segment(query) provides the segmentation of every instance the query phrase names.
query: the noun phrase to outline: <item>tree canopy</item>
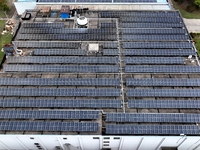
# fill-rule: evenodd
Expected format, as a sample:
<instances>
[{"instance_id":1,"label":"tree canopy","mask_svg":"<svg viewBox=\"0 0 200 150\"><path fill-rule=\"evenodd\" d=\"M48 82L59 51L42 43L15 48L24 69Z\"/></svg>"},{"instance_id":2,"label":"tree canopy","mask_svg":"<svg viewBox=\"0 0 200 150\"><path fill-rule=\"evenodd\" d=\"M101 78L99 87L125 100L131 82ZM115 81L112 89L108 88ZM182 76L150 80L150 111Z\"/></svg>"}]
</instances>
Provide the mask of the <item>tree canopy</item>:
<instances>
[{"instance_id":1,"label":"tree canopy","mask_svg":"<svg viewBox=\"0 0 200 150\"><path fill-rule=\"evenodd\" d=\"M195 0L194 3L196 6L200 8L200 0Z\"/></svg>"}]
</instances>

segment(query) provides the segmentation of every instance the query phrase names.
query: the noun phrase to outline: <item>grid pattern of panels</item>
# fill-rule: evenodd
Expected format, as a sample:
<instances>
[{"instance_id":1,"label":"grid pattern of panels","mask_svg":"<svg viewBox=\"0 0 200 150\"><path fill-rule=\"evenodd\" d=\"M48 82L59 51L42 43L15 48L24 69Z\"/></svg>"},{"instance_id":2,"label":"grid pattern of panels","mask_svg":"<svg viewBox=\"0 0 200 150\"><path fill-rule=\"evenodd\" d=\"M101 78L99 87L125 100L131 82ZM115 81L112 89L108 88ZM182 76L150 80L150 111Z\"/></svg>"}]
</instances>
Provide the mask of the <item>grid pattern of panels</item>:
<instances>
[{"instance_id":1,"label":"grid pattern of panels","mask_svg":"<svg viewBox=\"0 0 200 150\"><path fill-rule=\"evenodd\" d=\"M200 97L200 90L198 89L128 89L127 92L127 96L130 97Z\"/></svg>"},{"instance_id":2,"label":"grid pattern of panels","mask_svg":"<svg viewBox=\"0 0 200 150\"><path fill-rule=\"evenodd\" d=\"M116 23L101 23L101 26L99 27L104 28L116 28Z\"/></svg>"},{"instance_id":3,"label":"grid pattern of panels","mask_svg":"<svg viewBox=\"0 0 200 150\"><path fill-rule=\"evenodd\" d=\"M100 29L102 28L98 29L90 29L86 28L70 29L66 28L62 29L44 28L45 29L37 28L21 28L20 31L20 33L25 34L115 34L116 36L116 30L106 28Z\"/></svg>"},{"instance_id":4,"label":"grid pattern of panels","mask_svg":"<svg viewBox=\"0 0 200 150\"><path fill-rule=\"evenodd\" d=\"M142 55L147 56L185 56L194 55L192 56L196 55L196 52L194 50L190 49L185 49L181 50L175 49L147 49L149 50L141 49L124 49L124 55L137 56L144 56Z\"/></svg>"},{"instance_id":5,"label":"grid pattern of panels","mask_svg":"<svg viewBox=\"0 0 200 150\"><path fill-rule=\"evenodd\" d=\"M71 3L75 3L75 0L40 0L37 2L54 2L52 3L59 2L64 2Z\"/></svg>"},{"instance_id":6,"label":"grid pattern of panels","mask_svg":"<svg viewBox=\"0 0 200 150\"><path fill-rule=\"evenodd\" d=\"M184 34L184 36L187 32L186 30L181 28L179 29L174 28L168 29L170 28L162 29L156 29L152 28L154 29L124 29L120 30L122 31L122 34L134 34L134 35L138 34L141 35L139 34L145 35L147 34L148 36L148 34L156 36L157 34L160 35L180 35Z\"/></svg>"},{"instance_id":7,"label":"grid pattern of panels","mask_svg":"<svg viewBox=\"0 0 200 150\"><path fill-rule=\"evenodd\" d=\"M118 86L120 85L120 81L119 79L109 78L0 78L0 85L37 85L42 86L51 85L62 86L60 85L71 86L81 85L86 86Z\"/></svg>"},{"instance_id":8,"label":"grid pattern of panels","mask_svg":"<svg viewBox=\"0 0 200 150\"><path fill-rule=\"evenodd\" d=\"M116 97L120 96L120 89L115 89L111 88L107 89L108 88L96 89L92 89L82 88L77 89L75 88L71 89L67 88L0 88L0 95L3 96L70 96L85 97L83 96L89 97L93 96L98 97L107 96L112 97Z\"/></svg>"},{"instance_id":9,"label":"grid pattern of panels","mask_svg":"<svg viewBox=\"0 0 200 150\"><path fill-rule=\"evenodd\" d=\"M15 107L26 108L26 107L30 108L34 107L39 108L121 108L122 106L122 100L118 100L96 99L89 99L91 100L83 99L72 99L68 100L54 99L43 100L39 99L2 99L4 100L0 100L0 107L4 107L11 108Z\"/></svg>"},{"instance_id":10,"label":"grid pattern of panels","mask_svg":"<svg viewBox=\"0 0 200 150\"><path fill-rule=\"evenodd\" d=\"M200 67L198 66L189 66L171 65L165 66L159 65L156 65L152 66L126 66L125 68L125 72L130 73L200 73Z\"/></svg>"},{"instance_id":11,"label":"grid pattern of panels","mask_svg":"<svg viewBox=\"0 0 200 150\"><path fill-rule=\"evenodd\" d=\"M103 43L102 45L104 49L117 49L118 45L118 43L116 42L106 42L108 43Z\"/></svg>"},{"instance_id":12,"label":"grid pattern of panels","mask_svg":"<svg viewBox=\"0 0 200 150\"><path fill-rule=\"evenodd\" d=\"M4 72L62 72L67 73L65 72L80 73L101 73L118 72L119 70L119 66L97 65L83 65L85 66L72 65L68 66L70 65L6 65L4 68Z\"/></svg>"},{"instance_id":13,"label":"grid pattern of panels","mask_svg":"<svg viewBox=\"0 0 200 150\"><path fill-rule=\"evenodd\" d=\"M18 121L11 121L7 122L0 122L0 130L3 131L63 131L88 132L93 132L98 131L98 123L94 122L36 122Z\"/></svg>"},{"instance_id":14,"label":"grid pattern of panels","mask_svg":"<svg viewBox=\"0 0 200 150\"><path fill-rule=\"evenodd\" d=\"M199 129L197 125L140 125L123 125L109 124L107 125L106 126L106 134L132 134L137 135L135 134L144 135L156 134L165 135L178 135L182 134L189 135L199 135Z\"/></svg>"},{"instance_id":15,"label":"grid pattern of panels","mask_svg":"<svg viewBox=\"0 0 200 150\"><path fill-rule=\"evenodd\" d=\"M137 17L139 18L130 17L132 18L126 17L123 18L122 16L121 21L124 23L128 22L132 22L147 23L156 23L154 22L162 23L166 23L164 22L169 23L178 23L182 22L181 18L177 18L173 17L173 18L168 17L164 17L150 18L141 18Z\"/></svg>"},{"instance_id":16,"label":"grid pattern of panels","mask_svg":"<svg viewBox=\"0 0 200 150\"><path fill-rule=\"evenodd\" d=\"M154 48L162 48L166 49L170 48L171 49L175 48L180 49L189 49L193 48L193 47L192 43L188 42L123 42L123 48L136 48L140 49L145 48L149 49Z\"/></svg>"},{"instance_id":17,"label":"grid pattern of panels","mask_svg":"<svg viewBox=\"0 0 200 150\"><path fill-rule=\"evenodd\" d=\"M183 79L166 78L153 78L149 79L147 78L143 79L127 78L126 81L126 86L166 86L164 87L171 86L193 86L191 87L196 86L200 86L200 79L190 79L184 78L186 79L181 78Z\"/></svg>"},{"instance_id":18,"label":"grid pattern of panels","mask_svg":"<svg viewBox=\"0 0 200 150\"><path fill-rule=\"evenodd\" d=\"M159 122L157 123L163 122L168 123L166 122L176 123L199 123L200 121L200 114L159 114L143 114L125 113L107 113L106 116L106 122Z\"/></svg>"},{"instance_id":19,"label":"grid pattern of panels","mask_svg":"<svg viewBox=\"0 0 200 150\"><path fill-rule=\"evenodd\" d=\"M200 107L200 101L198 100L129 100L128 103L128 107L131 108L194 108L199 109Z\"/></svg>"},{"instance_id":20,"label":"grid pattern of panels","mask_svg":"<svg viewBox=\"0 0 200 150\"><path fill-rule=\"evenodd\" d=\"M169 18L170 17L175 18L173 17L177 18L180 17L179 12L177 11L113 11L115 12L111 11L104 11L100 12L100 14L103 19L104 17L107 18L114 18L125 17L142 18L155 18L153 17L158 18L158 17L160 18L165 17ZM140 1L142 0L137 0Z\"/></svg>"},{"instance_id":21,"label":"grid pattern of panels","mask_svg":"<svg viewBox=\"0 0 200 150\"><path fill-rule=\"evenodd\" d=\"M80 48L81 44L77 42L71 42L69 43L65 41L61 42L46 42L48 41L43 42L39 41L40 42L36 41L30 41L26 42L20 41L14 41L13 43L16 47L25 48L70 48L75 49Z\"/></svg>"},{"instance_id":22,"label":"grid pattern of panels","mask_svg":"<svg viewBox=\"0 0 200 150\"><path fill-rule=\"evenodd\" d=\"M86 50L80 49L34 49L34 55L43 55L41 56L45 55L43 56L50 55L55 55L57 56L60 55L58 56L62 55L60 56L71 55L78 55L80 56L85 55L87 54Z\"/></svg>"},{"instance_id":23,"label":"grid pattern of panels","mask_svg":"<svg viewBox=\"0 0 200 150\"><path fill-rule=\"evenodd\" d=\"M112 0L76 0L77 3L112 3Z\"/></svg>"},{"instance_id":24,"label":"grid pattern of panels","mask_svg":"<svg viewBox=\"0 0 200 150\"><path fill-rule=\"evenodd\" d=\"M77 41L81 41L79 40L86 41L105 41L110 40L108 41L113 41L117 40L117 36L116 35L104 34L18 34L17 37L18 40L34 40L32 41L39 40L62 40Z\"/></svg>"},{"instance_id":25,"label":"grid pattern of panels","mask_svg":"<svg viewBox=\"0 0 200 150\"><path fill-rule=\"evenodd\" d=\"M146 41L144 40L153 41L174 41L189 40L189 36L187 35L155 35L157 34L153 35L154 34L150 35L126 35L128 34L124 35L123 33L122 38L122 40L127 41Z\"/></svg>"},{"instance_id":26,"label":"grid pattern of panels","mask_svg":"<svg viewBox=\"0 0 200 150\"><path fill-rule=\"evenodd\" d=\"M44 23L24 23L21 25L25 28L64 28L64 23L63 22L57 23L46 23L42 22Z\"/></svg>"},{"instance_id":27,"label":"grid pattern of panels","mask_svg":"<svg viewBox=\"0 0 200 150\"><path fill-rule=\"evenodd\" d=\"M157 3L157 0L113 0L114 3Z\"/></svg>"},{"instance_id":28,"label":"grid pattern of panels","mask_svg":"<svg viewBox=\"0 0 200 150\"><path fill-rule=\"evenodd\" d=\"M32 119L30 118L39 119L98 119L99 117L99 111L71 111L53 110L0 110L0 118L3 119Z\"/></svg>"},{"instance_id":29,"label":"grid pattern of panels","mask_svg":"<svg viewBox=\"0 0 200 150\"><path fill-rule=\"evenodd\" d=\"M117 56L119 52L119 50L117 49L103 49L103 55L106 55L104 56L108 55L113 56Z\"/></svg>"},{"instance_id":30,"label":"grid pattern of panels","mask_svg":"<svg viewBox=\"0 0 200 150\"><path fill-rule=\"evenodd\" d=\"M127 64L184 64L184 59L180 57L125 57L124 59L124 63Z\"/></svg>"},{"instance_id":31,"label":"grid pattern of panels","mask_svg":"<svg viewBox=\"0 0 200 150\"><path fill-rule=\"evenodd\" d=\"M183 28L184 26L184 24L182 23L123 23L121 24L122 28L146 28L144 29L149 28Z\"/></svg>"},{"instance_id":32,"label":"grid pattern of panels","mask_svg":"<svg viewBox=\"0 0 200 150\"><path fill-rule=\"evenodd\" d=\"M44 57L46 56L33 56L35 57L29 56L25 56L27 57L8 57L7 62L8 63L21 63L19 64L27 63L31 63L48 64L64 63L71 64L117 64L119 60L119 58L117 57L75 57L74 55L74 57L50 56Z\"/></svg>"}]
</instances>

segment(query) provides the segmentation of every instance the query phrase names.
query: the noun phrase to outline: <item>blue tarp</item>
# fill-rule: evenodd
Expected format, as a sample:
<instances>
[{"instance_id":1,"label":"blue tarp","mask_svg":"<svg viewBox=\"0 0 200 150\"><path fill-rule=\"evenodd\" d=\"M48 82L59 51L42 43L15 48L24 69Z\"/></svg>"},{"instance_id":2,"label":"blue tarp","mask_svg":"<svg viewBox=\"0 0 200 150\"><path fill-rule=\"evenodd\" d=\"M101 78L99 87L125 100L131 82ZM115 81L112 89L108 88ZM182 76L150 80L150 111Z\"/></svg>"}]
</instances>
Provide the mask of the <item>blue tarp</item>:
<instances>
[{"instance_id":1,"label":"blue tarp","mask_svg":"<svg viewBox=\"0 0 200 150\"><path fill-rule=\"evenodd\" d=\"M62 18L69 18L69 14L67 13L61 13L60 16Z\"/></svg>"}]
</instances>

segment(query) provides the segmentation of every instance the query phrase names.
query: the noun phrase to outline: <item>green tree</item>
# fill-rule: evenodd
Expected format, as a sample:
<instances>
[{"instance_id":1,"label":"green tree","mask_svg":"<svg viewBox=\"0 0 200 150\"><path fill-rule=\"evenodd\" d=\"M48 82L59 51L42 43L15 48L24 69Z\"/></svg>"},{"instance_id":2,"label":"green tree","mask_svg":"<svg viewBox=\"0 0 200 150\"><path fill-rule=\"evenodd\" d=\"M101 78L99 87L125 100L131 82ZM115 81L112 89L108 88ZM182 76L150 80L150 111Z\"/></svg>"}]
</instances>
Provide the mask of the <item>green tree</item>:
<instances>
[{"instance_id":1,"label":"green tree","mask_svg":"<svg viewBox=\"0 0 200 150\"><path fill-rule=\"evenodd\" d=\"M194 3L196 6L200 8L200 0L195 0Z\"/></svg>"}]
</instances>

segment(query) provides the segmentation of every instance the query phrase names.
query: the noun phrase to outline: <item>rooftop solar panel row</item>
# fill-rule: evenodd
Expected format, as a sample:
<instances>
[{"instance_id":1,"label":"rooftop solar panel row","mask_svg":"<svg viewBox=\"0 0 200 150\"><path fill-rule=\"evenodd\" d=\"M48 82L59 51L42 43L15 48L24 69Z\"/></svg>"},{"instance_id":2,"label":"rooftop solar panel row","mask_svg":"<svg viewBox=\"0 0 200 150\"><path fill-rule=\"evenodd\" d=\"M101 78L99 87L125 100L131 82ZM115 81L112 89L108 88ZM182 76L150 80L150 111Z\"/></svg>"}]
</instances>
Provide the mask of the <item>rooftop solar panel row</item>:
<instances>
[{"instance_id":1,"label":"rooftop solar panel row","mask_svg":"<svg viewBox=\"0 0 200 150\"><path fill-rule=\"evenodd\" d=\"M150 18L146 18L140 17L142 18L138 17L130 17L132 18L128 17L122 17L121 20L123 23L133 22L146 23L156 23L154 22L161 23L178 23L182 22L181 18L175 17L171 18L167 17L162 17Z\"/></svg>"},{"instance_id":2,"label":"rooftop solar panel row","mask_svg":"<svg viewBox=\"0 0 200 150\"><path fill-rule=\"evenodd\" d=\"M200 67L198 66L191 66L173 65L164 66L160 65L156 65L152 66L126 66L125 68L125 72L128 73L200 73Z\"/></svg>"},{"instance_id":3,"label":"rooftop solar panel row","mask_svg":"<svg viewBox=\"0 0 200 150\"><path fill-rule=\"evenodd\" d=\"M165 49L169 48L171 49L175 48L180 49L188 49L193 48L193 46L191 42L123 42L123 43L122 47L125 48L138 48L140 49L145 48L149 49L154 48L161 48Z\"/></svg>"},{"instance_id":4,"label":"rooftop solar panel row","mask_svg":"<svg viewBox=\"0 0 200 150\"><path fill-rule=\"evenodd\" d=\"M198 89L128 89L127 92L127 96L130 97L200 97L200 90Z\"/></svg>"},{"instance_id":5,"label":"rooftop solar panel row","mask_svg":"<svg viewBox=\"0 0 200 150\"><path fill-rule=\"evenodd\" d=\"M53 55L60 56L66 56L70 55L74 56L72 55L77 56L75 55L79 56L86 55L87 53L87 51L82 49L45 49L41 48L43 49L34 49L33 52L34 50L34 55L38 55L47 56L45 55L50 56L48 55L52 56L51 55L55 56Z\"/></svg>"},{"instance_id":6,"label":"rooftop solar panel row","mask_svg":"<svg viewBox=\"0 0 200 150\"><path fill-rule=\"evenodd\" d=\"M54 42L40 41L30 41L26 42L20 41L13 41L13 43L16 47L25 48L70 48L75 49L80 48L81 44L80 46L80 43L76 42L65 42L67 41L58 42L52 41Z\"/></svg>"},{"instance_id":7,"label":"rooftop solar panel row","mask_svg":"<svg viewBox=\"0 0 200 150\"><path fill-rule=\"evenodd\" d=\"M196 123L200 122L200 115L198 114L160 114L162 113L156 114L146 114L128 113L107 113L106 116L106 122L140 122L144 123L149 122L155 122L162 123L160 122L171 123Z\"/></svg>"},{"instance_id":8,"label":"rooftop solar panel row","mask_svg":"<svg viewBox=\"0 0 200 150\"><path fill-rule=\"evenodd\" d=\"M40 23L39 22L37 23L24 23L21 25L25 28L47 28L45 27L52 28L64 28L64 23L63 22L57 23L42 23L44 22Z\"/></svg>"},{"instance_id":9,"label":"rooftop solar panel row","mask_svg":"<svg viewBox=\"0 0 200 150\"><path fill-rule=\"evenodd\" d=\"M191 55L195 56L196 54L195 50L189 49L181 49L183 50L175 49L124 49L124 55L129 56L145 56L147 58L146 56L187 56Z\"/></svg>"},{"instance_id":10,"label":"rooftop solar panel row","mask_svg":"<svg viewBox=\"0 0 200 150\"><path fill-rule=\"evenodd\" d=\"M5 131L67 131L84 132L91 132L98 131L99 127L98 128L98 123L94 122L35 122L17 121L12 121L14 122L8 121L10 122L0 122L0 130Z\"/></svg>"},{"instance_id":11,"label":"rooftop solar panel row","mask_svg":"<svg viewBox=\"0 0 200 150\"><path fill-rule=\"evenodd\" d=\"M0 78L0 85L33 85L44 86L48 85L63 86L61 85L70 86L76 86L80 85L85 86L118 86L120 85L120 81L119 79L109 78Z\"/></svg>"},{"instance_id":12,"label":"rooftop solar panel row","mask_svg":"<svg viewBox=\"0 0 200 150\"><path fill-rule=\"evenodd\" d=\"M15 57L11 56L13 57L8 57L7 62L8 63L18 63L22 64L26 63L49 64L49 63L52 64L60 63L64 64L117 64L119 62L119 58L117 57L75 57L71 57L51 56L45 57L47 56L37 56L31 57L33 56L19 57Z\"/></svg>"},{"instance_id":13,"label":"rooftop solar panel row","mask_svg":"<svg viewBox=\"0 0 200 150\"><path fill-rule=\"evenodd\" d=\"M0 118L3 119L81 119L85 120L90 119L98 119L99 117L99 111L71 111L53 110L0 110Z\"/></svg>"},{"instance_id":14,"label":"rooftop solar panel row","mask_svg":"<svg viewBox=\"0 0 200 150\"><path fill-rule=\"evenodd\" d=\"M179 28L183 28L184 26L184 24L180 22L178 23L152 23L154 22L150 23L137 23L133 22L135 23L121 23L122 28L146 28L144 29L149 28L177 28L175 29Z\"/></svg>"},{"instance_id":15,"label":"rooftop solar panel row","mask_svg":"<svg viewBox=\"0 0 200 150\"><path fill-rule=\"evenodd\" d=\"M1 99L0 102L0 107L13 108L13 107L24 108L71 108L91 108L89 109L98 108L121 108L122 106L122 100L112 99L113 100L103 99L63 99L53 99L47 98L49 99Z\"/></svg>"},{"instance_id":16,"label":"rooftop solar panel row","mask_svg":"<svg viewBox=\"0 0 200 150\"><path fill-rule=\"evenodd\" d=\"M111 66L105 65L80 65L82 66L76 65L8 65L4 66L4 72L58 72L56 73L60 72L67 73L65 72L78 73L104 73L119 72L119 66L109 65Z\"/></svg>"},{"instance_id":17,"label":"rooftop solar panel row","mask_svg":"<svg viewBox=\"0 0 200 150\"><path fill-rule=\"evenodd\" d=\"M197 125L140 125L123 125L107 124L106 127L106 134L117 134L115 135L121 134L128 135L132 134L137 135L137 134L141 135L145 134L143 135L178 135L182 134L189 135L198 135L199 133L199 129Z\"/></svg>"},{"instance_id":18,"label":"rooftop solar panel row","mask_svg":"<svg viewBox=\"0 0 200 150\"><path fill-rule=\"evenodd\" d=\"M71 89L67 88L0 88L0 95L3 96L41 96L60 96L85 97L100 97L104 96L109 97L116 97L120 96L120 89L108 88L97 89L81 88L75 88Z\"/></svg>"},{"instance_id":19,"label":"rooftop solar panel row","mask_svg":"<svg viewBox=\"0 0 200 150\"><path fill-rule=\"evenodd\" d=\"M180 57L124 57L124 63L127 64L184 64L184 59Z\"/></svg>"},{"instance_id":20,"label":"rooftop solar panel row","mask_svg":"<svg viewBox=\"0 0 200 150\"><path fill-rule=\"evenodd\" d=\"M184 78L180 79L170 78L156 78L148 79L150 78L141 79L127 78L126 81L126 85L129 86L166 86L164 87L171 86L182 86L186 87L189 86L193 87L196 86L200 86L200 79L190 79Z\"/></svg>"},{"instance_id":21,"label":"rooftop solar panel row","mask_svg":"<svg viewBox=\"0 0 200 150\"><path fill-rule=\"evenodd\" d=\"M159 109L166 108L189 108L187 109L194 108L198 108L196 109L200 108L200 101L198 100L129 100L128 103L128 107L131 108L161 108Z\"/></svg>"}]
</instances>

